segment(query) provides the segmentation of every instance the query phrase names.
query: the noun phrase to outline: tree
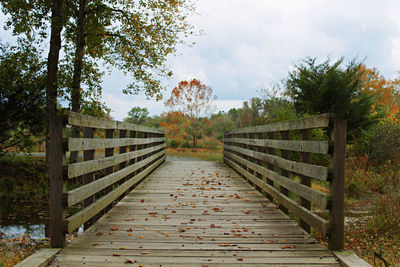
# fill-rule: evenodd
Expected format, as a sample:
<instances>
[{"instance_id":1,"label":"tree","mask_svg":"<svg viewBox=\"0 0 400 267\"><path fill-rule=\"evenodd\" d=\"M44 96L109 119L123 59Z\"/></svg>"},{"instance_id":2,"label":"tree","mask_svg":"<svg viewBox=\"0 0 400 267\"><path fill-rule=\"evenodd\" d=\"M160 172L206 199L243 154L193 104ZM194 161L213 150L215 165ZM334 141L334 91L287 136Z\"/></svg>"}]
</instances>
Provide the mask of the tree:
<instances>
[{"instance_id":1,"label":"tree","mask_svg":"<svg viewBox=\"0 0 400 267\"><path fill-rule=\"evenodd\" d=\"M87 84L86 90L99 90L100 80L98 76L101 75L96 65L96 60L101 60L110 66L118 68L126 74L133 75L134 81L122 92L127 93L137 93L142 91L149 97L154 96L161 99L161 79L173 75L165 64L167 56L175 52L176 46L185 37L194 33L191 26L187 23L187 16L195 10L191 0L162 0L158 1L150 0L139 1L107 0L88 1L84 0L75 1L69 0L64 0L61 7L63 14L61 22L64 29L64 47L65 56L62 70L68 70L69 79L64 79L65 83L59 85L65 86L70 96L73 111L79 111L82 98L83 98L81 80ZM25 34L30 41L36 36L39 43L45 41L51 13L51 1L43 0L5 0L1 3L3 12L10 15L5 27L13 28L13 34Z\"/></svg>"},{"instance_id":2,"label":"tree","mask_svg":"<svg viewBox=\"0 0 400 267\"><path fill-rule=\"evenodd\" d=\"M8 148L16 146L23 150L29 149L33 144L32 135L40 135L44 136L45 100L45 64L41 61L35 48L24 44L18 47L0 44L0 126L0 155Z\"/></svg>"},{"instance_id":3,"label":"tree","mask_svg":"<svg viewBox=\"0 0 400 267\"><path fill-rule=\"evenodd\" d=\"M172 109L176 109L184 114L188 117L188 121L186 131L192 138L193 147L197 147L197 140L202 129L201 119L199 118L209 116L214 108L213 101L217 98L212 92L212 88L203 84L198 79L193 79L189 81L182 81L172 90L171 97L164 104Z\"/></svg>"},{"instance_id":4,"label":"tree","mask_svg":"<svg viewBox=\"0 0 400 267\"><path fill-rule=\"evenodd\" d=\"M123 120L126 122L142 125L146 122L149 114L149 113L147 109L148 108L134 107L128 112L128 117Z\"/></svg>"},{"instance_id":5,"label":"tree","mask_svg":"<svg viewBox=\"0 0 400 267\"><path fill-rule=\"evenodd\" d=\"M293 101L296 111L300 113L318 114L330 112L335 113L338 117L347 121L348 135L350 141L360 134L361 131L371 126L378 118L380 114L373 114L371 108L374 102L374 98L367 94L362 94L362 77L363 73L361 69L362 65L354 60L349 62L347 66L342 68L343 58L335 61L329 59L318 65L315 58L307 58L290 73L286 81L287 92Z\"/></svg>"},{"instance_id":6,"label":"tree","mask_svg":"<svg viewBox=\"0 0 400 267\"><path fill-rule=\"evenodd\" d=\"M361 68L362 76L362 88L361 92L370 95L374 97L373 111L385 110L386 117L392 120L398 120L400 111L400 92L396 88L399 82L399 80L388 81L381 75L378 70L374 68L369 70L364 64Z\"/></svg>"}]
</instances>

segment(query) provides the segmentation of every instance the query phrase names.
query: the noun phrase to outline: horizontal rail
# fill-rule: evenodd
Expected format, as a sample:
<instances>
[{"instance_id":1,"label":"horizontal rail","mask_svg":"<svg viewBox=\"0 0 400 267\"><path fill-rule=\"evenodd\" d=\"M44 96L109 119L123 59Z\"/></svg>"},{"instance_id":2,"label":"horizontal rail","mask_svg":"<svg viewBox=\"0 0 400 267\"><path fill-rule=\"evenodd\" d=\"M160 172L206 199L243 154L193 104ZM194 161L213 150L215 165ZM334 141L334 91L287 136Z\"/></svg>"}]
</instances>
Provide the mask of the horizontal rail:
<instances>
[{"instance_id":1,"label":"horizontal rail","mask_svg":"<svg viewBox=\"0 0 400 267\"><path fill-rule=\"evenodd\" d=\"M304 185L298 183L271 170L269 170L264 167L251 162L236 155L228 152L224 152L224 156L225 155L234 160L257 172L284 187L304 198L316 204L323 209L327 208L329 200L329 195L316 190Z\"/></svg>"},{"instance_id":2,"label":"horizontal rail","mask_svg":"<svg viewBox=\"0 0 400 267\"><path fill-rule=\"evenodd\" d=\"M271 124L251 127L242 128L233 130L227 134L251 133L262 133L293 130L298 130L318 128L325 128L329 126L332 118L333 118L333 114L324 114L321 115L294 120L288 121L279 122Z\"/></svg>"},{"instance_id":3,"label":"horizontal rail","mask_svg":"<svg viewBox=\"0 0 400 267\"><path fill-rule=\"evenodd\" d=\"M141 172L134 177L120 185L112 191L87 207L71 216L72 217L67 218L64 224L68 233L70 233L74 231L97 214L125 192L131 187L147 176L151 172L156 169L159 165L163 163L165 159L165 156L161 157L161 158Z\"/></svg>"},{"instance_id":4,"label":"horizontal rail","mask_svg":"<svg viewBox=\"0 0 400 267\"><path fill-rule=\"evenodd\" d=\"M135 163L102 178L65 193L65 197L67 200L67 206L70 207L75 204L106 188L107 187L119 181L135 171L138 170L151 162L165 154L164 150L143 160Z\"/></svg>"},{"instance_id":5,"label":"horizontal rail","mask_svg":"<svg viewBox=\"0 0 400 267\"><path fill-rule=\"evenodd\" d=\"M68 138L66 141L66 147L67 151L91 150L97 149L117 147L133 145L141 145L154 143L159 142L164 142L166 138L162 137L156 138L117 138L113 139L103 138Z\"/></svg>"},{"instance_id":6,"label":"horizontal rail","mask_svg":"<svg viewBox=\"0 0 400 267\"><path fill-rule=\"evenodd\" d=\"M300 162L293 161L281 158L281 157L264 153L251 150L239 147L223 144L224 149L228 149L242 154L248 156L261 160L267 163L273 164L273 165L291 172L295 173L320 180L326 181L328 177L328 168L323 166L314 165Z\"/></svg>"},{"instance_id":7,"label":"horizontal rail","mask_svg":"<svg viewBox=\"0 0 400 267\"><path fill-rule=\"evenodd\" d=\"M157 129L140 125L137 125L129 123L112 120L103 118L99 118L75 112L70 111L67 113L68 117L68 124L77 126L95 128L106 129L125 130L152 133L161 134L165 133L161 130Z\"/></svg>"},{"instance_id":8,"label":"horizontal rail","mask_svg":"<svg viewBox=\"0 0 400 267\"><path fill-rule=\"evenodd\" d=\"M69 179L73 178L89 173L104 169L129 160L142 156L161 149L165 148L165 143L152 147L146 148L141 150L133 151L108 157L88 161L80 162L64 166L64 169L66 169L66 173L65 178Z\"/></svg>"},{"instance_id":9,"label":"horizontal rail","mask_svg":"<svg viewBox=\"0 0 400 267\"><path fill-rule=\"evenodd\" d=\"M328 154L329 148L329 141L308 141L286 140L260 139L235 138L224 138L223 141L224 143L228 142L233 143L243 144L255 146L268 147L272 148L288 150L293 151L314 153L321 154Z\"/></svg>"},{"instance_id":10,"label":"horizontal rail","mask_svg":"<svg viewBox=\"0 0 400 267\"><path fill-rule=\"evenodd\" d=\"M287 208L297 216L306 222L313 227L319 230L322 234L326 234L327 230L328 222L314 213L298 204L293 200L288 197L283 195L275 188L259 179L229 159L225 158L226 163L259 187L266 192L274 197L279 203Z\"/></svg>"}]
</instances>

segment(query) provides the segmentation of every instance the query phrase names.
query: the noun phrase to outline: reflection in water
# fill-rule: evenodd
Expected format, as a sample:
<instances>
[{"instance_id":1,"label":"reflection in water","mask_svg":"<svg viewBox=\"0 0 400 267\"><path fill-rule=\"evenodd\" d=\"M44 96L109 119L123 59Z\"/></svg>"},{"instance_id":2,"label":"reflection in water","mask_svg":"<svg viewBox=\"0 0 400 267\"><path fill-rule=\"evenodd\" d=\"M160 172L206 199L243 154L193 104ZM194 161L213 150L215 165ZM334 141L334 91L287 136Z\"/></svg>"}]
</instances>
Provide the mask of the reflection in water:
<instances>
[{"instance_id":1,"label":"reflection in water","mask_svg":"<svg viewBox=\"0 0 400 267\"><path fill-rule=\"evenodd\" d=\"M46 226L45 224L41 224L39 225L16 225L6 226L0 227L0 231L2 234L2 238L6 239L15 238L19 237L25 234L30 238L33 239L42 239L46 237L45 232L46 234Z\"/></svg>"},{"instance_id":2,"label":"reflection in water","mask_svg":"<svg viewBox=\"0 0 400 267\"><path fill-rule=\"evenodd\" d=\"M41 239L48 236L48 214L49 208L47 203L37 203L15 202L3 202L0 206L0 238L15 238L25 234L34 239Z\"/></svg>"}]
</instances>

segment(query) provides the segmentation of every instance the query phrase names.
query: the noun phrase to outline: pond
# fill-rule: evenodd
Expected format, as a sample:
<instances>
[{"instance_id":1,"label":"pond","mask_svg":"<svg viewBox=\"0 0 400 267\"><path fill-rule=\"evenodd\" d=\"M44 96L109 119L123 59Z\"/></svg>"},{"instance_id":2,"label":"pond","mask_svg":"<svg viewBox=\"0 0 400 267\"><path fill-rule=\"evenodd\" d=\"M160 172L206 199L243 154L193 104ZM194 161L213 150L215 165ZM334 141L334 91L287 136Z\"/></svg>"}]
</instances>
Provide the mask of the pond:
<instances>
[{"instance_id":1,"label":"pond","mask_svg":"<svg viewBox=\"0 0 400 267\"><path fill-rule=\"evenodd\" d=\"M49 205L45 203L18 202L10 201L11 202L2 201L0 208L0 237L6 239L15 238L25 234L29 236L32 239L41 239L47 237L49 230L48 226L49 216Z\"/></svg>"}]
</instances>

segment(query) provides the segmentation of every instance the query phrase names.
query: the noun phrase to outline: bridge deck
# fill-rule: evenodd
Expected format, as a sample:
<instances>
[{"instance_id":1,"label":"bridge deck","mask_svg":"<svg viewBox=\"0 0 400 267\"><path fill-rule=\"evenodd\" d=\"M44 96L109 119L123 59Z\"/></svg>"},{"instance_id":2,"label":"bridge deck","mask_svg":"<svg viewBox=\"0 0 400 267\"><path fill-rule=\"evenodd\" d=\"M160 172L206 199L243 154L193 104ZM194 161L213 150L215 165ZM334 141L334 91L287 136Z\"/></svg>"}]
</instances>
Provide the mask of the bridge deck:
<instances>
[{"instance_id":1,"label":"bridge deck","mask_svg":"<svg viewBox=\"0 0 400 267\"><path fill-rule=\"evenodd\" d=\"M70 243L53 262L52 266L125 266L129 263L146 266L168 266L173 265L182 266L241 265L308 266L312 265L325 266L339 266L333 255L323 246L314 239L233 171L221 163L201 161L167 161L88 230Z\"/></svg>"}]
</instances>

